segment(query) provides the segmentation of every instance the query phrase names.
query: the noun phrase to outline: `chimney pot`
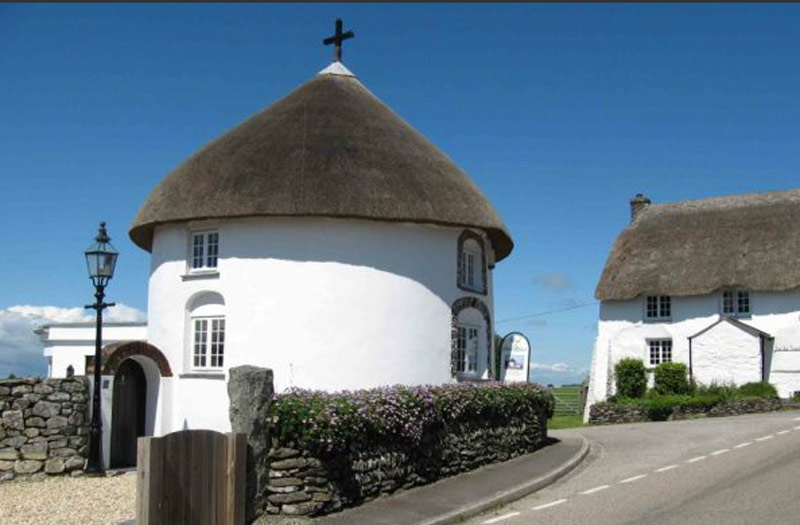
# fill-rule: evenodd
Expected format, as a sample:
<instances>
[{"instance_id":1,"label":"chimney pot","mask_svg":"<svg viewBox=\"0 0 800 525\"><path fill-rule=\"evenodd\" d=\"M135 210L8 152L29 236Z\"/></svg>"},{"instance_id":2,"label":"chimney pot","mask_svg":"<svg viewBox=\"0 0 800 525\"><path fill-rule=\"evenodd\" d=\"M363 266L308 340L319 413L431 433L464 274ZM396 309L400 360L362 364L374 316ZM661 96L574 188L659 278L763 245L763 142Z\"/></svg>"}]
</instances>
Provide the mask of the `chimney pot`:
<instances>
[{"instance_id":1,"label":"chimney pot","mask_svg":"<svg viewBox=\"0 0 800 525\"><path fill-rule=\"evenodd\" d=\"M651 200L642 193L637 193L635 197L630 200L631 221L632 223L642 211L643 211L651 204Z\"/></svg>"}]
</instances>

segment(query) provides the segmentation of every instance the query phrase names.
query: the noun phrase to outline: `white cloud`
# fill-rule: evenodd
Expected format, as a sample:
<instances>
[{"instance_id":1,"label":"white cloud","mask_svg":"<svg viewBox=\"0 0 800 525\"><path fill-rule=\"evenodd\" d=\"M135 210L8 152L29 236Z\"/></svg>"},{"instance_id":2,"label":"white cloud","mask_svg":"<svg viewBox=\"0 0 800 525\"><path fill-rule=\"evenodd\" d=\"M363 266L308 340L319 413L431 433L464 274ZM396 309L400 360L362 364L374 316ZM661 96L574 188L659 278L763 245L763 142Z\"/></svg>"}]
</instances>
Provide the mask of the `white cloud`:
<instances>
[{"instance_id":1,"label":"white cloud","mask_svg":"<svg viewBox=\"0 0 800 525\"><path fill-rule=\"evenodd\" d=\"M565 272L557 271L548 273L538 275L533 278L533 282L535 285L548 290L556 292L572 291L577 288L571 279Z\"/></svg>"},{"instance_id":2,"label":"white cloud","mask_svg":"<svg viewBox=\"0 0 800 525\"><path fill-rule=\"evenodd\" d=\"M530 364L530 370L541 370L559 373L570 373L575 371L571 366L565 363L556 363L552 364L533 362L533 360Z\"/></svg>"},{"instance_id":3,"label":"white cloud","mask_svg":"<svg viewBox=\"0 0 800 525\"><path fill-rule=\"evenodd\" d=\"M43 375L46 371L46 362L42 354L43 346L39 338L34 332L35 328L44 324L50 324L76 322L90 322L94 320L94 311L85 309L81 307L69 308L46 306L19 305L0 310L0 377L4 377L11 373L18 375ZM137 309L120 303L104 311L104 320L110 322L141 322L146 320L145 314Z\"/></svg>"}]
</instances>

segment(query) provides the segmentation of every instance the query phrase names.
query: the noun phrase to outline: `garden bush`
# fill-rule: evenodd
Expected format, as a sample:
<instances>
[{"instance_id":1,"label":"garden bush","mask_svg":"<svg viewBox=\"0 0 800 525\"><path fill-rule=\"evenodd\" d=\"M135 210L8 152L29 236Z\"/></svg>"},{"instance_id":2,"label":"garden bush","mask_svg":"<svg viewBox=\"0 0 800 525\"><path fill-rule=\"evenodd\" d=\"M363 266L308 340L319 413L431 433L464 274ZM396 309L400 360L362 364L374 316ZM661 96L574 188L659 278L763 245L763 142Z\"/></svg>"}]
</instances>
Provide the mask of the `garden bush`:
<instances>
[{"instance_id":1,"label":"garden bush","mask_svg":"<svg viewBox=\"0 0 800 525\"><path fill-rule=\"evenodd\" d=\"M654 385L655 389L658 393L663 395L676 394L680 395L690 393L690 387L687 375L688 370L686 365L682 363L672 362L664 362L655 367L654 374Z\"/></svg>"},{"instance_id":2,"label":"garden bush","mask_svg":"<svg viewBox=\"0 0 800 525\"><path fill-rule=\"evenodd\" d=\"M491 428L526 423L541 414L546 419L552 417L554 406L553 395L534 384L464 383L454 385L409 387L399 386L331 393L299 389L293 389L276 396L271 408L275 434L283 446L296 445L321 454L342 452L375 445L400 444L413 447L421 444L426 437L437 435L442 432L454 432L482 428Z\"/></svg>"},{"instance_id":3,"label":"garden bush","mask_svg":"<svg viewBox=\"0 0 800 525\"><path fill-rule=\"evenodd\" d=\"M738 390L738 397L754 397L766 399L775 399L779 398L776 388L768 382L752 382L741 385Z\"/></svg>"},{"instance_id":4,"label":"garden bush","mask_svg":"<svg viewBox=\"0 0 800 525\"><path fill-rule=\"evenodd\" d=\"M721 401L732 401L736 399L738 395L738 387L733 383L721 383L713 382L708 385L699 385L694 393L699 396L715 396L719 397Z\"/></svg>"},{"instance_id":5,"label":"garden bush","mask_svg":"<svg viewBox=\"0 0 800 525\"><path fill-rule=\"evenodd\" d=\"M631 358L626 358L619 361L615 367L615 372L617 395L624 398L640 398L644 396L647 388L647 380L645 367L642 360Z\"/></svg>"}]
</instances>

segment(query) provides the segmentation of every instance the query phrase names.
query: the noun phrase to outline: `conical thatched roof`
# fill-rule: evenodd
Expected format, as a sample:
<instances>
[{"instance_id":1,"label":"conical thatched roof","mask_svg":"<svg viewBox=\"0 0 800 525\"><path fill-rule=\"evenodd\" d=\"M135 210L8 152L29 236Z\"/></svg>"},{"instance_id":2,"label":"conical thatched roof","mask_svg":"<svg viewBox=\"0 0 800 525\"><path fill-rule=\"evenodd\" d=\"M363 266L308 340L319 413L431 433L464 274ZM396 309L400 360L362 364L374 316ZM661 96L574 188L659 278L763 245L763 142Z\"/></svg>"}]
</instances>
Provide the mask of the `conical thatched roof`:
<instances>
[{"instance_id":1,"label":"conical thatched roof","mask_svg":"<svg viewBox=\"0 0 800 525\"><path fill-rule=\"evenodd\" d=\"M800 190L719 197L648 206L636 216L635 220L620 234L610 253L595 293L597 300L625 300L644 294L660 294L678 296L706 294L724 287L743 287L753 291L782 291L800 286Z\"/></svg>"},{"instance_id":2,"label":"conical thatched roof","mask_svg":"<svg viewBox=\"0 0 800 525\"><path fill-rule=\"evenodd\" d=\"M270 107L210 143L189 158L158 185L141 208L130 230L130 238L143 249L151 250L153 230L157 224L198 219L255 216L317 216L425 223L478 228L487 232L499 261L510 253L513 243L505 226L488 200L471 180L444 154L371 93L341 64L335 63L310 81Z\"/></svg>"}]
</instances>

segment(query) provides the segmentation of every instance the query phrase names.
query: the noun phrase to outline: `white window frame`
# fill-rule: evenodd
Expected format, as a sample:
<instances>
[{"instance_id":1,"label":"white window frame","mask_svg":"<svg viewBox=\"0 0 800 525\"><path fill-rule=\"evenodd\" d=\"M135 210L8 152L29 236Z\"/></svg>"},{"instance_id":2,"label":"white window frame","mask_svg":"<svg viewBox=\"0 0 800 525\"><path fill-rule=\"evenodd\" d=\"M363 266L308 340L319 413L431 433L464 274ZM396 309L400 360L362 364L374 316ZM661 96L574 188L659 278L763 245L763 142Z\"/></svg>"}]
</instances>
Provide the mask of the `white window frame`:
<instances>
[{"instance_id":1,"label":"white window frame","mask_svg":"<svg viewBox=\"0 0 800 525\"><path fill-rule=\"evenodd\" d=\"M482 292L483 288L483 278L482 257L480 251L469 247L466 242L462 248L461 259L461 269L460 274L461 280L460 285L466 289L478 292Z\"/></svg>"},{"instance_id":2,"label":"white window frame","mask_svg":"<svg viewBox=\"0 0 800 525\"><path fill-rule=\"evenodd\" d=\"M740 288L723 289L720 296L720 310L723 316L740 317L749 317L752 313L752 300L749 290Z\"/></svg>"},{"instance_id":3,"label":"white window frame","mask_svg":"<svg viewBox=\"0 0 800 525\"><path fill-rule=\"evenodd\" d=\"M657 339L647 339L648 363L653 367L665 362L673 362L673 340L670 338L659 338Z\"/></svg>"},{"instance_id":4,"label":"white window frame","mask_svg":"<svg viewBox=\"0 0 800 525\"><path fill-rule=\"evenodd\" d=\"M226 332L225 316L195 316L190 318L191 324L191 334L190 355L191 369L195 371L218 371L224 369L225 360ZM197 330L202 327L201 331Z\"/></svg>"},{"instance_id":5,"label":"white window frame","mask_svg":"<svg viewBox=\"0 0 800 525\"><path fill-rule=\"evenodd\" d=\"M458 323L457 328L456 359L456 372L462 374L477 374L477 370L480 336L480 327L476 325L464 323Z\"/></svg>"},{"instance_id":6,"label":"white window frame","mask_svg":"<svg viewBox=\"0 0 800 525\"><path fill-rule=\"evenodd\" d=\"M644 299L644 317L646 321L660 321L671 320L672 306L671 296L667 295L647 295Z\"/></svg>"},{"instance_id":7,"label":"white window frame","mask_svg":"<svg viewBox=\"0 0 800 525\"><path fill-rule=\"evenodd\" d=\"M189 243L187 263L189 273L212 273L218 271L219 249L219 231L215 229L193 230L189 237Z\"/></svg>"}]
</instances>

